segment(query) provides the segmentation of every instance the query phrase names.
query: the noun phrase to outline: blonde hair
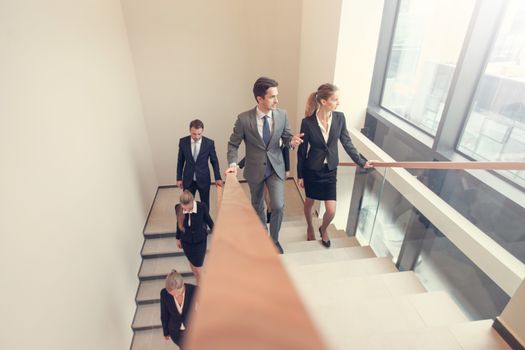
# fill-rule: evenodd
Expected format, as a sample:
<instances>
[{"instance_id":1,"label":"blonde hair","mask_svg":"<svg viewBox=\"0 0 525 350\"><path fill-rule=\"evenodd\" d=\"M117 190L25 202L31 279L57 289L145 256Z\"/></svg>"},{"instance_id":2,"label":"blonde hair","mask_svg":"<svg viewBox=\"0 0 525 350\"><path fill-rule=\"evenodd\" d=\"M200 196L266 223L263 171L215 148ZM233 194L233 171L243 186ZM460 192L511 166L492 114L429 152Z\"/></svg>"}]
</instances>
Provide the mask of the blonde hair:
<instances>
[{"instance_id":1,"label":"blonde hair","mask_svg":"<svg viewBox=\"0 0 525 350\"><path fill-rule=\"evenodd\" d=\"M184 232L184 215L182 207L182 205L187 205L194 202L194 198L192 194L192 193L187 190L184 190L180 197L180 203L181 205L176 206L177 221L178 227L180 231Z\"/></svg>"},{"instance_id":2,"label":"blonde hair","mask_svg":"<svg viewBox=\"0 0 525 350\"><path fill-rule=\"evenodd\" d=\"M176 270L172 270L167 276L165 282L165 287L168 292L169 292L176 289L180 289L182 288L184 284L183 277Z\"/></svg>"},{"instance_id":3,"label":"blonde hair","mask_svg":"<svg viewBox=\"0 0 525 350\"><path fill-rule=\"evenodd\" d=\"M326 100L336 92L338 91L337 86L329 83L325 83L318 87L317 91L310 94L307 100L305 111L305 116L309 116L313 114L317 108L320 103L322 99Z\"/></svg>"}]
</instances>

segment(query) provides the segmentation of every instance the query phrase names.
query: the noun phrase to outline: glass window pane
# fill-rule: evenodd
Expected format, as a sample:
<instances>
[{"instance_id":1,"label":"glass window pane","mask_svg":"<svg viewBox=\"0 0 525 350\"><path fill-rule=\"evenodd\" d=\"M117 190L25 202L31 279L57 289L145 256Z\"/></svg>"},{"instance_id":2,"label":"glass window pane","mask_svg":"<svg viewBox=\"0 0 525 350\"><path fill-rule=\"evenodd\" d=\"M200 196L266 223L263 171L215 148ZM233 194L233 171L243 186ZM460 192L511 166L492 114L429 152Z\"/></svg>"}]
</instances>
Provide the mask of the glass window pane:
<instances>
[{"instance_id":1,"label":"glass window pane","mask_svg":"<svg viewBox=\"0 0 525 350\"><path fill-rule=\"evenodd\" d=\"M381 105L389 110L420 128L434 135L437 129L451 81L472 13L475 1L471 0L456 1L452 0L401 0L386 76Z\"/></svg>"},{"instance_id":2,"label":"glass window pane","mask_svg":"<svg viewBox=\"0 0 525 350\"><path fill-rule=\"evenodd\" d=\"M509 3L483 76L477 89L468 119L457 147L459 151L477 160L506 161L520 161L525 159L525 2L521 0L514 0ZM523 175L516 171L500 171L502 175L523 186Z\"/></svg>"}]
</instances>

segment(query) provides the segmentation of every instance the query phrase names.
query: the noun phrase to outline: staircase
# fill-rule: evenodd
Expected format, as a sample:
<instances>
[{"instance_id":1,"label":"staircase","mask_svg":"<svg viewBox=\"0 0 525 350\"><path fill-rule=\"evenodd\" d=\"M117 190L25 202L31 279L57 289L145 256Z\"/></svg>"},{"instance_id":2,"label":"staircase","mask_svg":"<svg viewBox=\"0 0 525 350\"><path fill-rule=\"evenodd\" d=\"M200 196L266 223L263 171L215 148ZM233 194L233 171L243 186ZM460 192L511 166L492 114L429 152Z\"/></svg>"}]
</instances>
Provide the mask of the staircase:
<instances>
[{"instance_id":1,"label":"staircase","mask_svg":"<svg viewBox=\"0 0 525 350\"><path fill-rule=\"evenodd\" d=\"M473 349L511 349L492 328L492 320L470 322L446 292L427 292L412 271L398 272L390 258L378 258L369 246L360 246L357 240L331 224L328 230L332 243L331 249L324 248L319 241L305 241L306 227L302 212L302 202L294 182L287 180L285 218L279 235L285 254L280 257L306 307L329 349ZM194 283L188 263L181 250L176 247L174 230L176 223L173 209L180 193L177 188L159 188L144 232L145 240L142 250L143 261L139 273L140 283L136 297L137 309L133 324L134 336L131 350L177 349L177 345L163 339L160 319L159 293L164 286L164 278L173 267L184 274L186 282ZM212 187L211 202L215 201L216 193ZM320 219L314 219L315 229L320 225ZM212 207L212 217L216 216Z\"/></svg>"}]
</instances>

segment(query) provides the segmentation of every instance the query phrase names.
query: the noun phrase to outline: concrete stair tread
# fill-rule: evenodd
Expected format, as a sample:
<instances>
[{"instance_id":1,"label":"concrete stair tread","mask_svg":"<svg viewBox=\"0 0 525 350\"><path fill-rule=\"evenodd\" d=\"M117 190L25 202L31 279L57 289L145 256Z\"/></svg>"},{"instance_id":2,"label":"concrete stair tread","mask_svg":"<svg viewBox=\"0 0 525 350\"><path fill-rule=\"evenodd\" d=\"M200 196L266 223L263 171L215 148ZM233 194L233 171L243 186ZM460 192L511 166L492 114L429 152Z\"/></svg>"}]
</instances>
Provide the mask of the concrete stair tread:
<instances>
[{"instance_id":1,"label":"concrete stair tread","mask_svg":"<svg viewBox=\"0 0 525 350\"><path fill-rule=\"evenodd\" d=\"M286 254L280 256L282 262L287 265L304 265L338 261L343 261L355 259L372 258L376 256L372 249L368 246L364 247L356 247L332 248L323 250L315 251L298 252Z\"/></svg>"},{"instance_id":2,"label":"concrete stair tread","mask_svg":"<svg viewBox=\"0 0 525 350\"><path fill-rule=\"evenodd\" d=\"M306 227L306 221L304 216L300 216L302 217L290 217L286 219L283 218L283 223L282 221L281 229L291 228L298 227L303 226L301 227ZM320 218L312 217L312 220L314 227L319 227L320 223L321 225L322 219Z\"/></svg>"},{"instance_id":3,"label":"concrete stair tread","mask_svg":"<svg viewBox=\"0 0 525 350\"><path fill-rule=\"evenodd\" d=\"M511 348L501 337L492 326L494 321L490 319L487 320L473 321L472 322L460 323L449 326L449 329L461 345L463 350L491 349L494 350L510 350Z\"/></svg>"},{"instance_id":4,"label":"concrete stair tread","mask_svg":"<svg viewBox=\"0 0 525 350\"><path fill-rule=\"evenodd\" d=\"M297 289L306 303L350 303L364 299L391 297L420 293L425 293L426 290L412 271L406 271L404 272L399 272L366 276L360 276L328 281L321 283L315 282L308 279L303 281L296 281ZM348 299L351 295L351 300Z\"/></svg>"},{"instance_id":5,"label":"concrete stair tread","mask_svg":"<svg viewBox=\"0 0 525 350\"><path fill-rule=\"evenodd\" d=\"M285 228L281 228L279 235L279 239L280 243L297 242L302 241L306 241L306 225L304 226L297 226ZM335 238L344 238L348 236L344 230L338 230L332 223L327 229L330 239ZM319 237L319 233L316 230L316 238Z\"/></svg>"},{"instance_id":6,"label":"concrete stair tread","mask_svg":"<svg viewBox=\"0 0 525 350\"><path fill-rule=\"evenodd\" d=\"M417 350L421 349L430 350L508 350L512 349L503 340L492 327L493 320L481 320L454 324L447 327L431 327L414 330L386 331L379 330L375 332L373 336L368 339L368 344L364 345L367 340L366 335L362 335L360 340L339 344L333 348L338 349L355 348L355 343L361 344L361 348L377 350L383 349L398 350Z\"/></svg>"},{"instance_id":7,"label":"concrete stair tread","mask_svg":"<svg viewBox=\"0 0 525 350\"><path fill-rule=\"evenodd\" d=\"M283 243L282 246L284 250L285 254L299 252L311 251L326 250L326 249L321 243L322 240L318 239L314 241L309 241L303 240L303 241ZM359 243L355 237L346 237L342 238L331 238L331 249L336 248L351 247L360 246Z\"/></svg>"},{"instance_id":8,"label":"concrete stair tread","mask_svg":"<svg viewBox=\"0 0 525 350\"><path fill-rule=\"evenodd\" d=\"M154 329L150 329L138 331L135 331L132 345L131 350L168 350L179 349L179 347L170 340L165 340L163 336L163 332L161 328Z\"/></svg>"},{"instance_id":9,"label":"concrete stair tread","mask_svg":"<svg viewBox=\"0 0 525 350\"><path fill-rule=\"evenodd\" d=\"M146 278L153 278L164 277L173 269L177 270L180 274L191 274L190 264L185 256L175 256L173 257L168 257L148 259L144 259L141 266L139 273L139 278L143 279Z\"/></svg>"},{"instance_id":10,"label":"concrete stair tread","mask_svg":"<svg viewBox=\"0 0 525 350\"><path fill-rule=\"evenodd\" d=\"M160 313L160 302L154 303L141 305L137 305L137 309L135 317L132 326L134 330L148 329L161 326Z\"/></svg>"},{"instance_id":11,"label":"concrete stair tread","mask_svg":"<svg viewBox=\"0 0 525 350\"><path fill-rule=\"evenodd\" d=\"M174 237L166 237L163 238L146 239L141 254L143 258L162 257L185 255L182 249L177 247L176 238ZM210 234L207 239L208 240L207 245L209 251L209 249L212 235Z\"/></svg>"},{"instance_id":12,"label":"concrete stair tread","mask_svg":"<svg viewBox=\"0 0 525 350\"><path fill-rule=\"evenodd\" d=\"M396 296L362 299L364 298L353 298L351 294L347 295L347 303L341 303L339 299L331 303L321 303L322 298L317 297L317 301L304 303L310 313L315 316L313 320L329 343L329 348L339 349L362 348L381 349L378 343L389 349L388 343L382 343L380 335L385 336L392 335L425 333L425 329L450 326L454 324L465 323L467 319L445 291ZM427 349L426 344L416 343L408 347L408 349Z\"/></svg>"},{"instance_id":13,"label":"concrete stair tread","mask_svg":"<svg viewBox=\"0 0 525 350\"><path fill-rule=\"evenodd\" d=\"M146 239L141 253L143 257L153 256L161 254L184 254L182 249L177 247L176 241L176 237L165 237L167 238L150 239Z\"/></svg>"},{"instance_id":14,"label":"concrete stair tread","mask_svg":"<svg viewBox=\"0 0 525 350\"><path fill-rule=\"evenodd\" d=\"M284 265L289 274L293 281L300 281L308 279L322 283L323 281L353 277L365 276L377 274L384 274L398 271L390 258L367 258L345 261L324 263L305 265Z\"/></svg>"},{"instance_id":15,"label":"concrete stair tread","mask_svg":"<svg viewBox=\"0 0 525 350\"><path fill-rule=\"evenodd\" d=\"M147 303L156 302L160 301L160 292L165 286L165 278L159 278L159 279L144 281L140 281L139 287L136 298L136 303ZM185 276L184 279L185 283L197 284L194 276Z\"/></svg>"}]
</instances>

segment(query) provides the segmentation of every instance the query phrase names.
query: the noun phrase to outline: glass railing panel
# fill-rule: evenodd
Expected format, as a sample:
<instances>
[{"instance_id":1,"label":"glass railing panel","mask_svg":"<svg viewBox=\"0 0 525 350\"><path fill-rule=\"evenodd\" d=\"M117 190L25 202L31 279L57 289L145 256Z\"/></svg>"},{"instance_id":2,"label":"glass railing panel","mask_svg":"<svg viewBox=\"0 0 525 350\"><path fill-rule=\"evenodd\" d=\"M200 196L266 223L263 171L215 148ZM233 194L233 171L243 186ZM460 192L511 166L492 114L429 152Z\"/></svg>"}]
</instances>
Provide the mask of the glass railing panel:
<instances>
[{"instance_id":1,"label":"glass railing panel","mask_svg":"<svg viewBox=\"0 0 525 350\"><path fill-rule=\"evenodd\" d=\"M411 174L418 174L418 179L422 182L447 203L477 227L518 259L525 264L525 209L522 205L525 201L525 193L522 189L512 186L506 196L500 193L497 188L492 188L480 180L487 171L481 170L427 170L423 171L411 170Z\"/></svg>"},{"instance_id":2,"label":"glass railing panel","mask_svg":"<svg viewBox=\"0 0 525 350\"><path fill-rule=\"evenodd\" d=\"M413 270L428 291L447 291L470 319L477 320L498 317L509 300L509 296L464 254L399 192L387 181L383 184L381 195L377 195L382 183L381 172L375 172L371 187L364 197L369 197L370 207L375 204L377 209L373 220L365 216L359 217L367 220L366 227L370 229L365 231L371 247L378 256L391 257L400 271ZM373 203L377 198L379 203ZM358 222L358 227L362 224Z\"/></svg>"},{"instance_id":3,"label":"glass railing panel","mask_svg":"<svg viewBox=\"0 0 525 350\"><path fill-rule=\"evenodd\" d=\"M388 170L384 169L371 170L365 173L364 178L360 179L364 182L363 194L360 207L358 214L357 225L355 229L355 236L361 245L370 245L375 224L378 207L385 182L385 178L384 174Z\"/></svg>"}]
</instances>

